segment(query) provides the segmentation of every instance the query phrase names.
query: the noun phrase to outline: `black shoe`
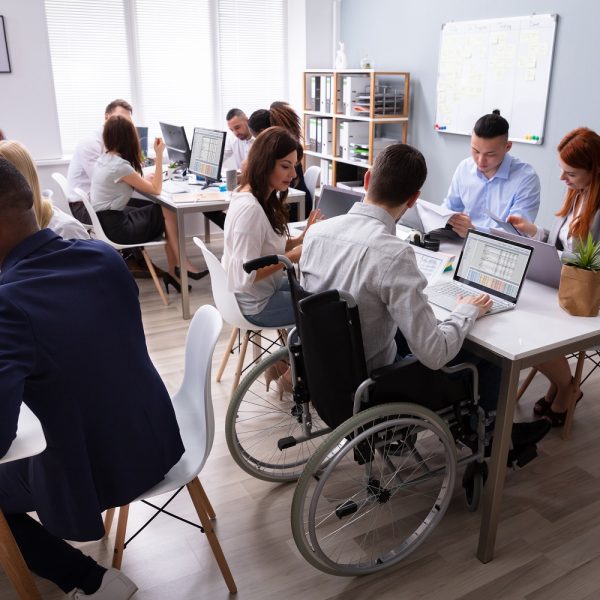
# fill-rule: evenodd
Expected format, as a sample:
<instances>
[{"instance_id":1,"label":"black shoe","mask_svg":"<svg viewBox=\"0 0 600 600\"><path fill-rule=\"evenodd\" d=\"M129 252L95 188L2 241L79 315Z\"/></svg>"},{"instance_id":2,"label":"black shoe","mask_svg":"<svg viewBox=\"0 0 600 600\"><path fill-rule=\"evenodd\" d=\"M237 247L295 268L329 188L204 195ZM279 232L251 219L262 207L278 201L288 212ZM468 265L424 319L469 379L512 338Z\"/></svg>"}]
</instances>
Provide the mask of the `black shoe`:
<instances>
[{"instance_id":1,"label":"black shoe","mask_svg":"<svg viewBox=\"0 0 600 600\"><path fill-rule=\"evenodd\" d=\"M512 442L514 447L536 444L551 430L551 423L544 419L533 421L534 422L522 422L513 424L511 436Z\"/></svg>"},{"instance_id":2,"label":"black shoe","mask_svg":"<svg viewBox=\"0 0 600 600\"><path fill-rule=\"evenodd\" d=\"M173 276L166 272L164 272L162 276L166 291L167 294L169 294L169 286L173 286L176 292L181 293L181 285ZM188 291L192 290L191 289L191 285L188 285Z\"/></svg>"},{"instance_id":3,"label":"black shoe","mask_svg":"<svg viewBox=\"0 0 600 600\"><path fill-rule=\"evenodd\" d=\"M187 271L187 273L188 277L194 280L199 280L209 274L209 270L203 270L205 271L195 272ZM175 275L180 278L181 272L180 268L179 266L175 266Z\"/></svg>"}]
</instances>

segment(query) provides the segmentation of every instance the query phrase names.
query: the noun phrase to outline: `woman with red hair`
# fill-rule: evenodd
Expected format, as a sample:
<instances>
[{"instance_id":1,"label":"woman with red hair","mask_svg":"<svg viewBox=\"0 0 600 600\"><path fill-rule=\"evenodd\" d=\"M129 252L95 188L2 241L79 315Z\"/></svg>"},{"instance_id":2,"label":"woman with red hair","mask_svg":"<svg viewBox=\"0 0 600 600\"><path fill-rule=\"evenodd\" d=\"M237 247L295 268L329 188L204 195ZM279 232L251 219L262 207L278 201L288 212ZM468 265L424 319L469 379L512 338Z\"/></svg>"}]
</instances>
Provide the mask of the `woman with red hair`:
<instances>
[{"instance_id":1,"label":"woman with red hair","mask_svg":"<svg viewBox=\"0 0 600 600\"><path fill-rule=\"evenodd\" d=\"M517 215L508 216L508 220L521 232L529 236L555 245L558 250L563 252L563 256L572 252L582 240L586 240L590 232L595 242L600 241L600 135L588 128L581 127L572 131L563 138L557 147L561 172L560 179L566 183L567 189L564 202L550 231L541 228ZM550 381L550 385L544 397L537 401L534 406L534 413L549 419L553 426L562 426L565 422L567 409L578 393L578 402L582 395L575 386L567 359L562 357L536 366Z\"/></svg>"}]
</instances>

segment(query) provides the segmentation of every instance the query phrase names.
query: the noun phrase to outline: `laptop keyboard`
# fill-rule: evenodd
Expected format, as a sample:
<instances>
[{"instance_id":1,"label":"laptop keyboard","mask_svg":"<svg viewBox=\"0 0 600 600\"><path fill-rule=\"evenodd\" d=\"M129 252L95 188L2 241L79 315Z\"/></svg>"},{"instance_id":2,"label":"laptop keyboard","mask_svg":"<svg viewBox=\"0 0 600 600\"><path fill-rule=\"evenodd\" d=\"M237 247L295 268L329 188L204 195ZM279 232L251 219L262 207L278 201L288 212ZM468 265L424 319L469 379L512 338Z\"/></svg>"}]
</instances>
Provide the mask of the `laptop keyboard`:
<instances>
[{"instance_id":1,"label":"laptop keyboard","mask_svg":"<svg viewBox=\"0 0 600 600\"><path fill-rule=\"evenodd\" d=\"M162 191L171 194L188 192L188 188L184 184L175 182L171 180L163 181Z\"/></svg>"},{"instance_id":2,"label":"laptop keyboard","mask_svg":"<svg viewBox=\"0 0 600 600\"><path fill-rule=\"evenodd\" d=\"M452 282L447 282L430 287L426 289L426 293L430 301L435 304L451 311L456 307L458 296L467 297L474 297L479 296L482 292L470 290L457 285ZM513 307L512 303L501 300L492 297L492 307L489 312L498 312Z\"/></svg>"}]
</instances>

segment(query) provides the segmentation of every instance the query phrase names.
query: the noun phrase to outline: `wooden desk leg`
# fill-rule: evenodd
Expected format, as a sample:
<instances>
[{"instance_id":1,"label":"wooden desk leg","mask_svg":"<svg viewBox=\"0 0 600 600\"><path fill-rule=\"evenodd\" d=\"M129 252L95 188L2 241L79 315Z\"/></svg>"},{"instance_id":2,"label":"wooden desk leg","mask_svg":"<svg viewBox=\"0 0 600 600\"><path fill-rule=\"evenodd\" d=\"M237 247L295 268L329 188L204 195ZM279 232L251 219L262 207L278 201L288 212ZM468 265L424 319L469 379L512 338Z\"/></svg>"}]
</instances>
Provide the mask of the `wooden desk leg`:
<instances>
[{"instance_id":1,"label":"wooden desk leg","mask_svg":"<svg viewBox=\"0 0 600 600\"><path fill-rule=\"evenodd\" d=\"M182 310L182 315L184 319L190 319L189 291L188 288L188 278L186 264L185 226L184 221L184 212L178 209L176 213L177 217L178 239L179 250L180 272L181 288Z\"/></svg>"},{"instance_id":2,"label":"wooden desk leg","mask_svg":"<svg viewBox=\"0 0 600 600\"><path fill-rule=\"evenodd\" d=\"M484 498L477 556L481 562L486 563L493 559L495 543L506 469L506 464L510 443L520 368L517 364L511 361L504 361L502 365L502 374L494 432L494 437L489 474L484 490Z\"/></svg>"},{"instance_id":3,"label":"wooden desk leg","mask_svg":"<svg viewBox=\"0 0 600 600\"><path fill-rule=\"evenodd\" d=\"M18 595L21 600L41 600L41 596L36 588L28 568L18 547L2 511L0 509L0 563Z\"/></svg>"},{"instance_id":4,"label":"wooden desk leg","mask_svg":"<svg viewBox=\"0 0 600 600\"><path fill-rule=\"evenodd\" d=\"M210 218L209 220L203 212L204 222L204 240L205 244L209 244L210 242Z\"/></svg>"},{"instance_id":5,"label":"wooden desk leg","mask_svg":"<svg viewBox=\"0 0 600 600\"><path fill-rule=\"evenodd\" d=\"M300 221L304 221L307 217L306 213L305 212L306 200L306 196L303 196L297 204L298 208L297 214L298 216L298 220ZM314 197L313 199L313 204L314 202Z\"/></svg>"}]
</instances>

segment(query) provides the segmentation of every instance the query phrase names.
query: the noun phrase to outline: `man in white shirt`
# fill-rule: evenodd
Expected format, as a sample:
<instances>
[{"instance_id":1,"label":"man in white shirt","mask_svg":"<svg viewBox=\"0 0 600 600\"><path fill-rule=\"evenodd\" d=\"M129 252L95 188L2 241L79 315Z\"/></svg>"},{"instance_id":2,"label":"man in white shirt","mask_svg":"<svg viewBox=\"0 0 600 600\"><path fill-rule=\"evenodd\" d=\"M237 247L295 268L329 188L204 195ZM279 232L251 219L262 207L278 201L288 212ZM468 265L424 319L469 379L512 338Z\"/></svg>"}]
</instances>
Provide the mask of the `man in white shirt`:
<instances>
[{"instance_id":1,"label":"man in white shirt","mask_svg":"<svg viewBox=\"0 0 600 600\"><path fill-rule=\"evenodd\" d=\"M68 186L68 198L72 214L80 221L87 224L91 224L91 220L82 202L75 192L75 188L80 188L89 194L91 185L91 179L96 162L105 149L102 139L102 128L98 128L93 135L81 141L77 146L70 162L67 176ZM116 99L107 105L105 112L105 121L115 115L121 115L131 120L133 110L131 105L123 99Z\"/></svg>"},{"instance_id":2,"label":"man in white shirt","mask_svg":"<svg viewBox=\"0 0 600 600\"><path fill-rule=\"evenodd\" d=\"M240 170L244 161L245 161L253 141L252 135L248 126L248 119L245 113L239 108L233 108L227 112L226 118L227 125L231 133L227 138L223 161L224 169L233 169Z\"/></svg>"}]
</instances>

